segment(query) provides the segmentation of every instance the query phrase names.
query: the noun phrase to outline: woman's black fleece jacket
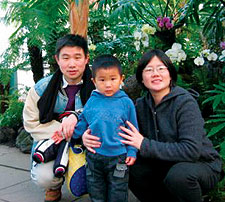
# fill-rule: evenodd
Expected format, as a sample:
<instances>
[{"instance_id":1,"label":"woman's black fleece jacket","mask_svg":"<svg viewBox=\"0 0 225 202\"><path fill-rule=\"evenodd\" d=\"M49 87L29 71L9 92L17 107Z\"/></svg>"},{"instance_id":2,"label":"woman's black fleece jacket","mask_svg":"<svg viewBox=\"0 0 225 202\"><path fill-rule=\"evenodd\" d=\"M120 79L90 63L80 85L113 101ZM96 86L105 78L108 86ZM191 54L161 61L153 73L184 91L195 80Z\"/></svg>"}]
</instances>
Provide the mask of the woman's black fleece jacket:
<instances>
[{"instance_id":1,"label":"woman's black fleece jacket","mask_svg":"<svg viewBox=\"0 0 225 202\"><path fill-rule=\"evenodd\" d=\"M176 87L172 87L171 92L163 98L161 102L156 106L154 106L154 102L150 93L143 97L138 99L136 104L137 116L139 125L140 133L145 137L141 145L140 152L141 157L146 158L156 159L164 161L179 162L195 162L199 161L207 164L213 169L219 172L221 171L222 165L220 157L218 153L214 148L210 140L206 137L206 133L204 127L204 122L196 99L186 90L177 86Z\"/></svg>"}]
</instances>

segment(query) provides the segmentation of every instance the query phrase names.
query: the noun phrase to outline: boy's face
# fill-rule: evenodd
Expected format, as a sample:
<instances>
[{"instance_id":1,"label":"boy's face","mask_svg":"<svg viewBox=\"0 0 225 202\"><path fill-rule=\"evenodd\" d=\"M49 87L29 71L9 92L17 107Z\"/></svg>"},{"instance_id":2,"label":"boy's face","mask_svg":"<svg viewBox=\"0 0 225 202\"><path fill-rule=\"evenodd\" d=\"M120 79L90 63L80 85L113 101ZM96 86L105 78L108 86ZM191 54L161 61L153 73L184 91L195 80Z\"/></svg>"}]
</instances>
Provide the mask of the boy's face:
<instances>
[{"instance_id":1,"label":"boy's face","mask_svg":"<svg viewBox=\"0 0 225 202\"><path fill-rule=\"evenodd\" d=\"M66 46L61 49L58 58L56 55L55 57L57 62L59 66L61 71L65 78L68 83L68 84L72 85L76 84L81 81L85 67L88 62L88 58L84 53L83 49L79 47L75 46L76 47L70 47Z\"/></svg>"},{"instance_id":2,"label":"boy's face","mask_svg":"<svg viewBox=\"0 0 225 202\"><path fill-rule=\"evenodd\" d=\"M103 94L106 96L111 96L116 93L119 89L124 77L122 74L121 76L117 67L110 67L106 69L102 68L101 68L97 70L95 78L92 79L97 89L98 90Z\"/></svg>"}]
</instances>

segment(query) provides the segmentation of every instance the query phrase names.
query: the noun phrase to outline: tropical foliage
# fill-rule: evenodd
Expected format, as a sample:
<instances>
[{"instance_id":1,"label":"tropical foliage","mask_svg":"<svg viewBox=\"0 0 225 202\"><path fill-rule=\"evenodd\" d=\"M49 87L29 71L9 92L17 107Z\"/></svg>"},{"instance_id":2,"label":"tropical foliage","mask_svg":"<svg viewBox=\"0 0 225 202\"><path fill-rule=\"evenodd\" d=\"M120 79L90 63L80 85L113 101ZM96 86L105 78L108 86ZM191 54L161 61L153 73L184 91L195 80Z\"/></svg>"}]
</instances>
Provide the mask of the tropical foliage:
<instances>
[{"instance_id":1,"label":"tropical foliage","mask_svg":"<svg viewBox=\"0 0 225 202\"><path fill-rule=\"evenodd\" d=\"M225 127L225 83L220 83L218 84L214 84L214 90L211 90L206 93L208 93L212 95L206 99L203 103L204 104L208 102L212 102L212 106L213 108L214 114L210 116L210 119L205 123L213 125L210 130L208 134L208 137L212 137L215 136L216 141L214 142L215 146L220 148L221 154L225 161L225 141L224 137Z\"/></svg>"}]
</instances>

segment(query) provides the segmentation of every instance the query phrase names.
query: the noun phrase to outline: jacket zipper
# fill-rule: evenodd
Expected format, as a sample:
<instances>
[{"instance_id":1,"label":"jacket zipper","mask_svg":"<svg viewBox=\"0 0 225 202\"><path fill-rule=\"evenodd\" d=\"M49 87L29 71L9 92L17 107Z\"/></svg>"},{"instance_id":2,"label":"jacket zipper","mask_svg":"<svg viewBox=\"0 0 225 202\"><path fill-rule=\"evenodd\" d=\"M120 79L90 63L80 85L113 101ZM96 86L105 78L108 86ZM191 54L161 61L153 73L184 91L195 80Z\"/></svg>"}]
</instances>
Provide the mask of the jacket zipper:
<instances>
[{"instance_id":1,"label":"jacket zipper","mask_svg":"<svg viewBox=\"0 0 225 202\"><path fill-rule=\"evenodd\" d=\"M158 141L158 133L159 129L158 131L157 121L156 118L157 120L157 113L155 109L152 111L153 115L154 126L155 130L154 131L156 140Z\"/></svg>"}]
</instances>

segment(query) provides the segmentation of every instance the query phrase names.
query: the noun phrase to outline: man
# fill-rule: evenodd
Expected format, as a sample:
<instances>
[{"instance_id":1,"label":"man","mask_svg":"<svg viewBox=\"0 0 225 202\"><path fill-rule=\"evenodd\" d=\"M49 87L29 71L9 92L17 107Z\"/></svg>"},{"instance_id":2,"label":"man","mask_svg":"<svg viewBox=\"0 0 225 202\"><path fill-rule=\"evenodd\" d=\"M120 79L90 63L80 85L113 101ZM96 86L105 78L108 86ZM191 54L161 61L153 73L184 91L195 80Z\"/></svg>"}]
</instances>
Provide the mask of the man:
<instances>
[{"instance_id":1,"label":"man","mask_svg":"<svg viewBox=\"0 0 225 202\"><path fill-rule=\"evenodd\" d=\"M23 111L24 125L25 129L30 133L34 140L32 153L39 141L45 139L50 139L54 133L58 133L63 134L67 140L72 136L77 120L77 113L82 110L91 93L94 88L94 86L91 80L91 72L88 65L88 49L87 42L82 36L69 34L57 40L56 47L56 53L55 58L60 68L51 76L42 79L31 88L28 94ZM54 161L49 161L51 162L39 164L32 162L31 173L31 178L40 186L44 187L46 191L45 194L45 202L59 201L61 198L61 187L63 183L63 178L58 178L53 175L53 167ZM58 119L60 114L61 120ZM63 113L68 111L71 113Z\"/></svg>"}]
</instances>

